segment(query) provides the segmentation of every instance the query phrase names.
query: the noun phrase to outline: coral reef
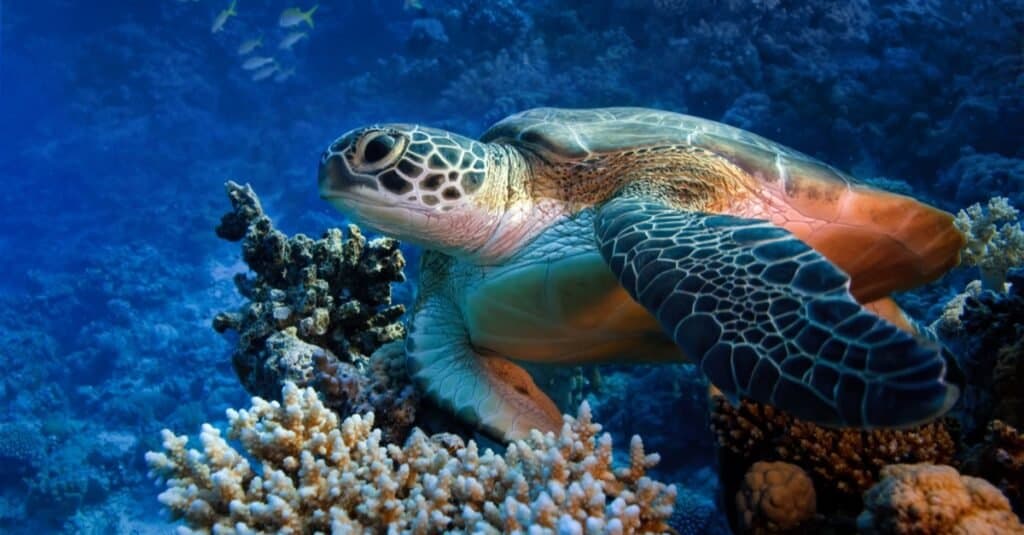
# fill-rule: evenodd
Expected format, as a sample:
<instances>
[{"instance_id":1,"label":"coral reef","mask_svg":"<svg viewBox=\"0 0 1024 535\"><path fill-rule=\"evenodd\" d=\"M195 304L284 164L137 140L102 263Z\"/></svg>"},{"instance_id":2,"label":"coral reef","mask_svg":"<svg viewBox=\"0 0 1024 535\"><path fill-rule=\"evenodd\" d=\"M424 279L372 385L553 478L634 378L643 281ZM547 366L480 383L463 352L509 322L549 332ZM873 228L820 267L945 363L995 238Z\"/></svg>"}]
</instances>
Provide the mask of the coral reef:
<instances>
[{"instance_id":1,"label":"coral reef","mask_svg":"<svg viewBox=\"0 0 1024 535\"><path fill-rule=\"evenodd\" d=\"M1014 269L1007 276L1009 290L1004 293L969 288L966 297L956 298L946 306L952 317L959 308L959 328L952 331L962 348L960 361L968 376L969 385L966 398L972 402L965 408L962 416L968 435L981 434L990 418L997 417L1017 426L1024 424L1019 408L1023 405L1020 385L1024 383L1024 368L1021 341L1024 335L1024 269Z\"/></svg>"},{"instance_id":2,"label":"coral reef","mask_svg":"<svg viewBox=\"0 0 1024 535\"><path fill-rule=\"evenodd\" d=\"M1009 203L1018 206L1024 206L1024 159L1008 157L998 154L979 154L968 148L952 166L941 174L938 183L939 190L947 194L960 206L986 202L986 196L996 192L1009 196Z\"/></svg>"},{"instance_id":3,"label":"coral reef","mask_svg":"<svg viewBox=\"0 0 1024 535\"><path fill-rule=\"evenodd\" d=\"M877 482L879 471L889 464L924 462L943 464L952 463L956 450L956 442L945 422L937 421L906 430L889 429L863 430L844 428L826 428L795 418L772 407L745 400L735 407L720 394L712 397L711 425L721 447L744 459L753 460L780 460L801 466L830 490L849 497L857 496Z\"/></svg>"},{"instance_id":4,"label":"coral reef","mask_svg":"<svg viewBox=\"0 0 1024 535\"><path fill-rule=\"evenodd\" d=\"M587 397L605 429L618 436L630 436L637 434L645 437L645 443L653 450L662 452L662 461L658 467L659 472L672 476L673 481L685 477L683 471L696 470L714 463L714 439L708 432L706 423L707 405L707 380L697 366L686 364L675 366L601 366L599 376L596 368L591 376L600 379L591 381L588 390L594 393ZM644 392L644 396L637 396L636 392ZM642 414L644 418L637 418L636 414Z\"/></svg>"},{"instance_id":5,"label":"coral reef","mask_svg":"<svg viewBox=\"0 0 1024 535\"><path fill-rule=\"evenodd\" d=\"M404 343L397 341L386 344L372 354L365 374L352 364L332 359L324 353L315 358L316 373L313 384L321 395L326 406L341 415L370 413L375 413L375 427L381 430L383 442L400 443L404 441L415 420L419 403L419 393L411 383L406 365Z\"/></svg>"},{"instance_id":6,"label":"coral reef","mask_svg":"<svg viewBox=\"0 0 1024 535\"><path fill-rule=\"evenodd\" d=\"M159 500L196 533L227 530L255 533L392 531L419 533L507 532L526 529L538 533L625 533L666 531L676 496L675 488L652 480L644 474L659 458L645 453L639 437L632 438L628 466L613 471L611 436L598 434L602 426L592 423L588 405L582 405L576 419L567 416L560 435L533 433L529 439L513 442L503 456L488 450L481 453L473 441L462 447L460 439L448 435L429 438L416 429L402 447L381 443L381 431L373 429L374 414L352 416L342 421L320 401L315 391L287 382L283 388L280 403L254 398L251 410L229 411L229 437L241 441L247 455L233 449L215 428L205 423L201 435L202 451L186 449L188 439L164 430L164 452L146 454L153 476L167 481ZM247 459L258 461L263 467L257 472Z\"/></svg>"},{"instance_id":7,"label":"coral reef","mask_svg":"<svg viewBox=\"0 0 1024 535\"><path fill-rule=\"evenodd\" d=\"M984 288L1002 292L1010 269L1024 264L1024 232L1018 219L1018 210L1011 205L1006 197L992 197L984 208L977 203L958 213L955 221L956 227L967 237L967 242L961 254L962 264L966 266L976 266L980 269Z\"/></svg>"},{"instance_id":8,"label":"coral reef","mask_svg":"<svg viewBox=\"0 0 1024 535\"><path fill-rule=\"evenodd\" d=\"M405 310L404 305L391 303L391 284L404 281L403 269L405 262L396 240L381 238L368 242L354 225L349 226L347 240L339 229L328 229L321 239L315 241L301 234L289 237L273 227L252 188L229 181L225 187L232 204L232 211L224 215L217 229L218 236L231 241L242 241L243 257L255 276L235 275L237 290L248 300L238 312L221 312L212 323L218 332L233 331L240 333L232 361L243 384L250 393L269 398L276 396L284 382L291 380L303 385L310 384L316 374L315 359L320 358L351 363L363 369L373 351L382 345L405 337L405 327L398 320Z\"/></svg>"},{"instance_id":9,"label":"coral reef","mask_svg":"<svg viewBox=\"0 0 1024 535\"><path fill-rule=\"evenodd\" d=\"M984 440L967 451L963 463L963 472L969 474L985 478L998 486L1009 499L1018 515L1024 513L1024 434L1011 425L999 420L993 420L988 425Z\"/></svg>"},{"instance_id":10,"label":"coral reef","mask_svg":"<svg viewBox=\"0 0 1024 535\"><path fill-rule=\"evenodd\" d=\"M19 422L0 423L0 474L4 479L22 476L35 471L45 456L47 443L38 429L31 425Z\"/></svg>"},{"instance_id":11,"label":"coral reef","mask_svg":"<svg viewBox=\"0 0 1024 535\"><path fill-rule=\"evenodd\" d=\"M742 532L757 535L795 530L814 516L817 507L815 490L811 479L803 469L790 463L758 461L748 469L741 486L735 497Z\"/></svg>"},{"instance_id":12,"label":"coral reef","mask_svg":"<svg viewBox=\"0 0 1024 535\"><path fill-rule=\"evenodd\" d=\"M942 310L938 317L929 327L939 334L949 338L962 335L964 327L962 318L968 299L980 296L983 290L981 280L975 280L968 283L963 292L957 293L942 306Z\"/></svg>"},{"instance_id":13,"label":"coral reef","mask_svg":"<svg viewBox=\"0 0 1024 535\"><path fill-rule=\"evenodd\" d=\"M995 401L993 409L992 417L1010 424L1015 427L1024 428L1024 370L1024 338L1020 338L1016 341L999 349L992 375L992 393Z\"/></svg>"},{"instance_id":14,"label":"coral reef","mask_svg":"<svg viewBox=\"0 0 1024 535\"><path fill-rule=\"evenodd\" d=\"M709 496L691 490L687 485L679 489L673 513L668 522L669 527L674 530L676 535L731 535L727 522L718 507L713 496Z\"/></svg>"},{"instance_id":15,"label":"coral reef","mask_svg":"<svg viewBox=\"0 0 1024 535\"><path fill-rule=\"evenodd\" d=\"M895 464L882 469L882 480L865 494L865 509L856 522L860 531L866 535L925 535L1024 534L1024 526L1011 510L1007 499L993 486L983 479L961 475L952 467L927 464Z\"/></svg>"},{"instance_id":16,"label":"coral reef","mask_svg":"<svg viewBox=\"0 0 1024 535\"><path fill-rule=\"evenodd\" d=\"M1020 0L839 2L835 0L613 0L609 2L552 1L422 0L425 9L402 11L397 2L325 3L317 14L316 31L300 53L281 53L281 60L296 61L296 75L284 83L253 84L237 64L237 41L273 24L280 7L245 2L228 32L210 35L211 6L200 2L136 2L102 10L92 3L7 2L3 7L4 79L33 81L4 84L5 128L0 228L6 275L0 281L0 360L6 363L0 394L9 416L44 431L44 420L78 420L82 443L42 431L58 467L46 475L69 482L93 478L101 492L80 503L46 493L28 503L21 475L35 464L7 465L0 486L0 531L13 534L56 532L65 522L64 512L78 506L66 533L168 533L173 529L158 519L139 455L126 454L116 462L82 462L82 453L104 449L101 434L112 430L149 438L161 427L192 429L222 408L245 403L229 363L210 354L224 342L202 324L239 300L222 272L235 270L229 248L209 238L209 224L223 213L219 196L207 195L212 177L243 176L279 197L276 216L308 234L335 224L312 192L310 150L349 126L382 120L416 121L466 132L480 132L503 111L535 105L647 105L731 121L861 176L885 176L910 182L916 195L932 193L952 212L998 193L1024 208L1024 98L1019 28L1024 12ZM1012 303L993 298L991 325L979 314L964 344L991 338L990 367L1007 345L999 333L1013 334ZM649 424L665 433L643 434L648 445L668 442L701 420L670 419L672 407L661 405ZM956 273L914 310L931 319L930 305L965 283ZM339 57L329 36L346 36L350 52ZM984 441L989 422L982 414L971 441ZM634 429L649 419L613 416ZM699 441L688 433L675 450L682 452Z\"/></svg>"}]
</instances>

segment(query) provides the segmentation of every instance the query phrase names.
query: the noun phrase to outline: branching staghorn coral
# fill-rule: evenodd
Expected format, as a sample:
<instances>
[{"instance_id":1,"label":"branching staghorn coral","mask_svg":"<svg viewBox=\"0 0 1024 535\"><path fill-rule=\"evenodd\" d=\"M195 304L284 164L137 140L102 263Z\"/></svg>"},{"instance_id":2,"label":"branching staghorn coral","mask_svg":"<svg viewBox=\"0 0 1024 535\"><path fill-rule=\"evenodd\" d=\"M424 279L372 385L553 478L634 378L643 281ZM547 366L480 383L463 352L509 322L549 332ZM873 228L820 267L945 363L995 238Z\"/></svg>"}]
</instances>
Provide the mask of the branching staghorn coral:
<instances>
[{"instance_id":1,"label":"branching staghorn coral","mask_svg":"<svg viewBox=\"0 0 1024 535\"><path fill-rule=\"evenodd\" d=\"M335 369L342 363L350 364L363 376L359 384L375 389L372 406L366 407L367 398L328 400L331 407L351 406L383 413L395 406L416 405L407 376L394 373L387 383L389 392L382 392L374 382L381 374L371 368L369 356L382 345L405 337L405 326L398 320L405 310L404 305L391 303L391 284L404 281L405 260L395 240L386 237L367 241L355 225L349 225L347 239L339 229L328 229L320 240L313 240L301 234L289 237L274 228L251 187L228 181L225 186L233 210L223 216L216 234L229 241L242 241L243 257L255 276L235 275L237 290L248 300L239 311L219 313L212 324L219 333L231 330L240 333L232 361L242 383L251 394L269 398L277 396L284 381L294 381L303 386L323 381L325 369ZM407 429L389 428L389 438L402 436ZM362 396L360 389L353 395Z\"/></svg>"},{"instance_id":2,"label":"branching staghorn coral","mask_svg":"<svg viewBox=\"0 0 1024 535\"><path fill-rule=\"evenodd\" d=\"M1024 527L1010 509L1007 499L993 486L983 479L960 475L953 467L928 464L896 464L882 470L882 480L865 494L865 510L858 518L858 530L865 535L968 535L983 534L1024 535Z\"/></svg>"},{"instance_id":3,"label":"branching staghorn coral","mask_svg":"<svg viewBox=\"0 0 1024 535\"><path fill-rule=\"evenodd\" d=\"M984 208L977 203L958 213L955 223L956 227L967 237L967 242L962 252L962 264L969 266L978 266L981 272L984 288L1000 292L1004 291L1007 272L1012 268L1024 264L1024 232L1018 219L1019 212L1009 202L1006 197L992 197Z\"/></svg>"},{"instance_id":4,"label":"branching staghorn coral","mask_svg":"<svg viewBox=\"0 0 1024 535\"><path fill-rule=\"evenodd\" d=\"M289 381L282 390L282 402L269 402L254 397L251 410L228 411L229 437L240 441L247 456L230 446L217 429L205 423L201 433L202 451L187 448L188 438L163 430L164 452L145 455L154 476L167 482L159 500L194 533L229 532L260 533L350 533L379 532L414 533L633 533L666 531L677 490L648 478L645 471L659 461L656 454L647 455L638 436L632 439L629 466L613 471L611 436L598 434L602 426L591 422L590 407L582 404L577 419L566 416L560 435L533 433L528 439L512 442L503 456L486 449L482 454L472 440L465 446L447 436L428 437L416 429L402 447L382 443L380 431L373 428L374 414L352 416L340 422L310 388L301 389ZM261 468L255 469L246 458L257 460Z\"/></svg>"}]
</instances>

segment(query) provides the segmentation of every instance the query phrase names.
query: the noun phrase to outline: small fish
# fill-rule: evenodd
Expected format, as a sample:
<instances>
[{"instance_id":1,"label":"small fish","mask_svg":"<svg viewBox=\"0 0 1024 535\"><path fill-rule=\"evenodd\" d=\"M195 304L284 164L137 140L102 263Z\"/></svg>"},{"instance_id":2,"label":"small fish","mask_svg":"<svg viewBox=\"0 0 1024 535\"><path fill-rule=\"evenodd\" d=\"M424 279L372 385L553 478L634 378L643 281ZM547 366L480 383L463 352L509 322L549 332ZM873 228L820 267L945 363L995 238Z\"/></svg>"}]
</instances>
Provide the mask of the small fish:
<instances>
[{"instance_id":1,"label":"small fish","mask_svg":"<svg viewBox=\"0 0 1024 535\"><path fill-rule=\"evenodd\" d=\"M274 78L274 81L279 83L285 81L294 75L295 71L294 67L286 70L282 70L277 73Z\"/></svg>"},{"instance_id":2,"label":"small fish","mask_svg":"<svg viewBox=\"0 0 1024 535\"><path fill-rule=\"evenodd\" d=\"M301 11L301 9L296 7L286 9L280 14L279 25L282 27L292 27L300 24L305 21L311 29L314 27L312 16L319 6L318 3L306 12Z\"/></svg>"},{"instance_id":3,"label":"small fish","mask_svg":"<svg viewBox=\"0 0 1024 535\"><path fill-rule=\"evenodd\" d=\"M246 55L252 52L257 48L262 47L262 34L257 38L253 39L249 39L243 42L239 47L237 51L239 55Z\"/></svg>"},{"instance_id":4,"label":"small fish","mask_svg":"<svg viewBox=\"0 0 1024 535\"><path fill-rule=\"evenodd\" d=\"M254 81L262 80L267 78L276 72L280 68L275 64L263 68L254 73L251 79Z\"/></svg>"},{"instance_id":5,"label":"small fish","mask_svg":"<svg viewBox=\"0 0 1024 535\"><path fill-rule=\"evenodd\" d=\"M404 0L403 10L407 11L414 10L422 10L423 6L420 0Z\"/></svg>"},{"instance_id":6,"label":"small fish","mask_svg":"<svg viewBox=\"0 0 1024 535\"><path fill-rule=\"evenodd\" d=\"M238 0L232 0L232 2L228 8L220 12L214 20L211 29L211 33L217 33L221 31L230 17L238 14L235 10Z\"/></svg>"},{"instance_id":7,"label":"small fish","mask_svg":"<svg viewBox=\"0 0 1024 535\"><path fill-rule=\"evenodd\" d=\"M308 36L307 32L298 31L290 33L281 40L278 47L279 49L286 50L290 49L299 41Z\"/></svg>"},{"instance_id":8,"label":"small fish","mask_svg":"<svg viewBox=\"0 0 1024 535\"><path fill-rule=\"evenodd\" d=\"M253 70L258 69L272 63L276 60L272 57L254 56L245 61L242 66L244 70Z\"/></svg>"}]
</instances>

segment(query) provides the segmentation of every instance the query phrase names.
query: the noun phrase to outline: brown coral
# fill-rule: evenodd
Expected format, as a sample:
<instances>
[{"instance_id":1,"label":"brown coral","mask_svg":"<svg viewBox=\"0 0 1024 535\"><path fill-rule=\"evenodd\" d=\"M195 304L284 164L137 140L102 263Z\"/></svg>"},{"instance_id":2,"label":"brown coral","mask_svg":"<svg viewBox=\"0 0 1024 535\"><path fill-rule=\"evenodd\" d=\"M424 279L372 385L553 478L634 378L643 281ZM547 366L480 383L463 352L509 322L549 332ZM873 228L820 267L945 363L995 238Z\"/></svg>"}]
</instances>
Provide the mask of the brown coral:
<instances>
[{"instance_id":1,"label":"brown coral","mask_svg":"<svg viewBox=\"0 0 1024 535\"><path fill-rule=\"evenodd\" d=\"M398 320L405 310L404 305L391 303L391 284L403 281L405 260L394 239L384 238L368 241L355 225L349 225L347 239L339 229L330 229L317 241L300 234L290 237L277 230L264 212L253 189L229 181L225 186L233 209L223 217L216 233L223 238L242 242L243 257L254 275L240 274L234 279L238 290L248 301L237 311L218 314L212 323L217 332L238 331L239 337L232 359L240 379L249 392L266 397L275 397L286 379L305 384L313 377L313 346L320 349L320 354L346 362L365 363L369 355L381 345L405 337L405 327ZM275 336L287 332L285 337Z\"/></svg>"},{"instance_id":2,"label":"brown coral","mask_svg":"<svg viewBox=\"0 0 1024 535\"><path fill-rule=\"evenodd\" d=\"M317 369L314 381L315 388L320 392L325 405L343 417L353 414L372 412L378 415L375 420L385 442L399 443L404 441L415 420L419 398L418 393L411 383L405 363L404 345L401 340L387 344L374 352L365 371L352 364L334 359L325 354L317 356L315 363Z\"/></svg>"},{"instance_id":3,"label":"brown coral","mask_svg":"<svg viewBox=\"0 0 1024 535\"><path fill-rule=\"evenodd\" d=\"M955 443L945 422L939 421L904 430L880 429L867 431L846 428L842 429L825 428L793 417L776 409L745 400L735 407L719 394L712 397L711 425L721 446L748 460L781 460L798 465L828 483L829 487L845 495L857 496L876 482L880 470L887 465L899 463L930 462L942 464L951 462L955 453Z\"/></svg>"},{"instance_id":4,"label":"brown coral","mask_svg":"<svg viewBox=\"0 0 1024 535\"><path fill-rule=\"evenodd\" d=\"M755 462L747 471L736 497L736 506L743 532L758 535L783 532L797 528L812 518L816 510L816 493L811 479L803 469L793 464L782 462L762 462Z\"/></svg>"},{"instance_id":5,"label":"brown coral","mask_svg":"<svg viewBox=\"0 0 1024 535\"><path fill-rule=\"evenodd\" d=\"M577 419L567 417L559 435L534 431L528 439L513 442L503 456L450 436L428 439L422 432L414 431L403 447L382 443L380 431L373 429L374 415L354 416L342 421L321 403L315 391L286 383L279 403L254 398L251 410L229 411L229 437L239 440L249 456L234 450L214 427L205 424L201 435L202 451L186 449L188 439L163 430L164 452L146 454L154 476L167 481L159 500L191 528L200 532L295 533L471 533L525 532L536 533L665 533L676 495L675 488L650 479L645 473L659 458L646 454L638 436L631 443L629 467L613 471L611 437L592 422L588 405L582 405ZM261 462L258 472L249 464L248 457Z\"/></svg>"},{"instance_id":6,"label":"brown coral","mask_svg":"<svg viewBox=\"0 0 1024 535\"><path fill-rule=\"evenodd\" d=\"M1009 501L993 486L983 479L960 475L953 467L928 464L903 465L897 464L882 469L882 480L865 494L865 510L857 519L858 529L864 534L921 535L977 535L982 534L1001 535L1024 534L1024 527L1010 509Z\"/></svg>"}]
</instances>

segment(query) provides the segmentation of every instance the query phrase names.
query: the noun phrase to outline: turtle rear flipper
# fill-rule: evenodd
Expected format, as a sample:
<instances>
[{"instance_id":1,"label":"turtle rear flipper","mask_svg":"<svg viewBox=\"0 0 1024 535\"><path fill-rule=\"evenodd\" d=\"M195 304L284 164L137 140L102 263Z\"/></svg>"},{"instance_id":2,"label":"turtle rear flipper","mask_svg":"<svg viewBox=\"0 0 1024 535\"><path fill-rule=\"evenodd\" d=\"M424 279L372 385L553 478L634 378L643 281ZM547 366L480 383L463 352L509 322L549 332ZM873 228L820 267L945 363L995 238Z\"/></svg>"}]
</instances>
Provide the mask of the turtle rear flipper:
<instances>
[{"instance_id":1,"label":"turtle rear flipper","mask_svg":"<svg viewBox=\"0 0 1024 535\"><path fill-rule=\"evenodd\" d=\"M939 345L920 340L861 307L849 292L849 278L812 248L782 228L760 220L679 211L652 200L620 196L601 206L595 218L595 229L602 255L631 296L656 316L663 328L719 389L732 396L744 396L777 406L799 417L827 425L870 427L906 426L930 420L944 413L957 400L959 388L947 382L947 368L955 365Z\"/></svg>"}]
</instances>

